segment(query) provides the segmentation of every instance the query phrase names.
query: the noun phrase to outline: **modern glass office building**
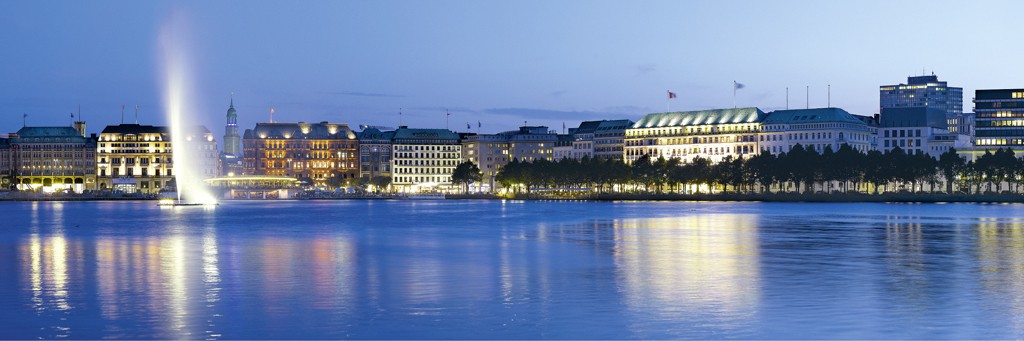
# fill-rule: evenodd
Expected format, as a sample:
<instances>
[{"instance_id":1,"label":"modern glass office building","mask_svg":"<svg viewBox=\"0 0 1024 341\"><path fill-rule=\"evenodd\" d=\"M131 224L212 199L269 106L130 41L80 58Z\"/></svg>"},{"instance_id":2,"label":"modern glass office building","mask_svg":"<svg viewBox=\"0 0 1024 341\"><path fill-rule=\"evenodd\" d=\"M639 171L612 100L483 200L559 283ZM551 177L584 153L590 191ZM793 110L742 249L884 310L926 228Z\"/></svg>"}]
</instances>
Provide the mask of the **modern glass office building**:
<instances>
[{"instance_id":1,"label":"modern glass office building","mask_svg":"<svg viewBox=\"0 0 1024 341\"><path fill-rule=\"evenodd\" d=\"M976 90L975 99L975 126L974 145L980 147L994 146L999 147L1006 146L1017 147L1024 146L1024 89L996 89L992 90Z\"/></svg>"},{"instance_id":2,"label":"modern glass office building","mask_svg":"<svg viewBox=\"0 0 1024 341\"><path fill-rule=\"evenodd\" d=\"M880 86L880 109L897 108L923 107L944 110L949 132L957 132L964 129L958 129L957 120L963 113L963 89L958 87L949 87L945 81L941 81L934 75L908 77L907 84L887 85ZM965 131L961 134L970 133Z\"/></svg>"}]
</instances>

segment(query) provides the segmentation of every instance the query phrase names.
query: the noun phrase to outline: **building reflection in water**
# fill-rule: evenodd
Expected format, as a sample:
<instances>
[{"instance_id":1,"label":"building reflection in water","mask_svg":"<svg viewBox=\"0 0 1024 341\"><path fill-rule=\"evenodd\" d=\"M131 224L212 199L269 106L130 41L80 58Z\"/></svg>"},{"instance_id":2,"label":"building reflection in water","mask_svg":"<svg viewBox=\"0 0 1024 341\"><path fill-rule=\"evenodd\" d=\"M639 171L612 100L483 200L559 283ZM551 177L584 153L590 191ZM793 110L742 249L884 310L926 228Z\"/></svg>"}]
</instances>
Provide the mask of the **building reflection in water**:
<instances>
[{"instance_id":1,"label":"building reflection in water","mask_svg":"<svg viewBox=\"0 0 1024 341\"><path fill-rule=\"evenodd\" d=\"M615 220L615 256L622 288L627 304L632 311L663 321L684 321L688 319L705 318L718 323L719 327L728 329L756 316L760 299L758 216L742 214L702 214L684 217Z\"/></svg>"},{"instance_id":2,"label":"building reflection in water","mask_svg":"<svg viewBox=\"0 0 1024 341\"><path fill-rule=\"evenodd\" d=\"M978 250L979 276L982 288L986 294L983 299L987 300L986 305L1001 306L1006 310L1003 314L997 315L1007 320L1001 324L1019 339L1024 335L1024 222L1017 218L983 218L978 223L977 231L978 237Z\"/></svg>"},{"instance_id":3,"label":"building reflection in water","mask_svg":"<svg viewBox=\"0 0 1024 341\"><path fill-rule=\"evenodd\" d=\"M23 278L27 279L26 287L31 294L32 307L37 315L68 315L74 307L69 292L69 279L71 268L80 269L81 261L69 265L69 259L79 259L74 257L82 253L80 244L69 245L63 229L63 203L51 204L32 202L30 212L30 232L26 241L19 244L19 253L21 260ZM48 338L65 338L73 335L70 327L64 323L65 318L57 318L61 323L48 326L41 337Z\"/></svg>"}]
</instances>

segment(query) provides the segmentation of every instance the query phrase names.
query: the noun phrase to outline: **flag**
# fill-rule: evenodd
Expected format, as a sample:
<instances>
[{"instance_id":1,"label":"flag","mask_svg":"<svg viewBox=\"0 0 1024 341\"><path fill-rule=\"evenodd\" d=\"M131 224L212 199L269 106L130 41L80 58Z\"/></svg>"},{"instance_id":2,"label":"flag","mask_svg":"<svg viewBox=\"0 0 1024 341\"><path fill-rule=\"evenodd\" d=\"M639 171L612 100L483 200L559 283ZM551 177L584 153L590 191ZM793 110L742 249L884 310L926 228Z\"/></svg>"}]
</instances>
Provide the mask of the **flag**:
<instances>
[{"instance_id":1,"label":"flag","mask_svg":"<svg viewBox=\"0 0 1024 341\"><path fill-rule=\"evenodd\" d=\"M275 111L276 110L272 107L270 107L270 112L272 115Z\"/></svg>"},{"instance_id":2,"label":"flag","mask_svg":"<svg viewBox=\"0 0 1024 341\"><path fill-rule=\"evenodd\" d=\"M741 89L745 88L745 85L741 83L734 81L734 89Z\"/></svg>"},{"instance_id":3,"label":"flag","mask_svg":"<svg viewBox=\"0 0 1024 341\"><path fill-rule=\"evenodd\" d=\"M471 129L471 127L470 123L467 122L467 130L470 129Z\"/></svg>"},{"instance_id":4,"label":"flag","mask_svg":"<svg viewBox=\"0 0 1024 341\"><path fill-rule=\"evenodd\" d=\"M23 118L27 118L28 114L27 116L27 113L23 113Z\"/></svg>"},{"instance_id":5,"label":"flag","mask_svg":"<svg viewBox=\"0 0 1024 341\"><path fill-rule=\"evenodd\" d=\"M677 97L675 93L670 91L668 91L668 99L673 99Z\"/></svg>"},{"instance_id":6,"label":"flag","mask_svg":"<svg viewBox=\"0 0 1024 341\"><path fill-rule=\"evenodd\" d=\"M482 124L479 120L478 123L478 128L482 127Z\"/></svg>"}]
</instances>

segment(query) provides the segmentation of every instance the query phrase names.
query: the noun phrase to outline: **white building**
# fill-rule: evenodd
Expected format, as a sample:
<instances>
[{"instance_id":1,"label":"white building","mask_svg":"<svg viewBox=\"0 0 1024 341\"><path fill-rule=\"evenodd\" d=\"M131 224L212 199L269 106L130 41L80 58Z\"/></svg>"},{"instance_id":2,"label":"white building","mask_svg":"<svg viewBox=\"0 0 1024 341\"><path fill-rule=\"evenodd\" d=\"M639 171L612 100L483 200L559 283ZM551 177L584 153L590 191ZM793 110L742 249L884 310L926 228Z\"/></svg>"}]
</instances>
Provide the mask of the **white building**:
<instances>
[{"instance_id":1,"label":"white building","mask_svg":"<svg viewBox=\"0 0 1024 341\"><path fill-rule=\"evenodd\" d=\"M392 187L398 191L408 193L442 191L447 191L454 188L451 177L457 165L462 162L462 146L460 142L459 135L446 129L413 129L403 126L396 130L392 142Z\"/></svg>"},{"instance_id":2,"label":"white building","mask_svg":"<svg viewBox=\"0 0 1024 341\"><path fill-rule=\"evenodd\" d=\"M728 156L745 157L756 154L758 150L758 135L761 130L761 122L767 115L758 108L749 108L723 109L683 112L656 113L647 115L626 130L624 138L624 158L627 163L631 163L646 154L655 159L660 157L680 159L686 163L699 156L716 163Z\"/></svg>"},{"instance_id":3,"label":"white building","mask_svg":"<svg viewBox=\"0 0 1024 341\"><path fill-rule=\"evenodd\" d=\"M818 108L814 109L781 110L770 112L762 123L762 130L758 137L759 149L777 155L791 150L798 143L806 149L812 149L820 153L830 146L833 151L838 151L843 144L849 144L854 150L864 153L874 149L877 144L877 127L867 123L866 117L859 118L839 108Z\"/></svg>"}]
</instances>

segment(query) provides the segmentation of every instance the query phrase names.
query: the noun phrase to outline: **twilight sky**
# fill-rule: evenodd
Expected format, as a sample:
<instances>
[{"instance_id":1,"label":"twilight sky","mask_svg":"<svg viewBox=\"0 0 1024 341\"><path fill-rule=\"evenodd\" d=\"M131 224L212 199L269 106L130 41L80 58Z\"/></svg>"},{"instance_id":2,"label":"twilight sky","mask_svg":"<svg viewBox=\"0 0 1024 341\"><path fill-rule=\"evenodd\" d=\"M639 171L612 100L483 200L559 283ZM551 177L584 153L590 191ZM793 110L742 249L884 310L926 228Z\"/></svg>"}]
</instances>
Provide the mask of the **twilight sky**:
<instances>
[{"instance_id":1,"label":"twilight sky","mask_svg":"<svg viewBox=\"0 0 1024 341\"><path fill-rule=\"evenodd\" d=\"M19 130L23 113L28 113L28 125L66 125L79 105L92 133L121 120L120 107L126 104L125 122L134 122L134 105L140 105L140 124L165 124L158 33L174 11L188 27L176 28L191 60L196 116L221 139L225 112L232 91L243 130L268 120L270 106L275 108L274 120L398 126L400 107L404 124L424 128L444 128L446 107L451 113L450 129L465 131L467 121L486 134L515 128L521 124L575 127L581 120L631 118L667 110L666 89L679 94L671 103L672 111L733 107L732 80L747 85L736 93L737 106L756 106L766 111L784 108L789 86L791 108L805 107L805 86L810 86L810 107L826 106L826 84L832 84L831 104L865 116L878 112L878 85L906 82L906 76L934 72L953 86L964 87L966 112L975 89L1024 87L1020 19L1024 1L509 1L0 1L0 133Z\"/></svg>"}]
</instances>

